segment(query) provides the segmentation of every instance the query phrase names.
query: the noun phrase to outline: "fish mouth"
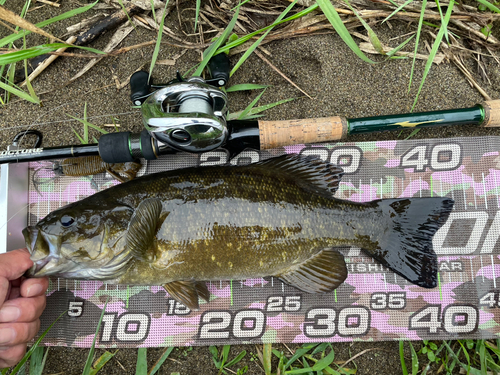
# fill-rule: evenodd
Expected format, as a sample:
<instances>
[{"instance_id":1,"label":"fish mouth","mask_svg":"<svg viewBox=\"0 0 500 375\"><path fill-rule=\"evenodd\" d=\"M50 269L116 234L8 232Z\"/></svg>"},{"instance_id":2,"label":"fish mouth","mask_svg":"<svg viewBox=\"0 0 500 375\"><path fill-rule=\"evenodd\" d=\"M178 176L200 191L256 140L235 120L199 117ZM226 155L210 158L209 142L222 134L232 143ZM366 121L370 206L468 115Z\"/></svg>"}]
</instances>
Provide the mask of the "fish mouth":
<instances>
[{"instance_id":1,"label":"fish mouth","mask_svg":"<svg viewBox=\"0 0 500 375\"><path fill-rule=\"evenodd\" d=\"M36 227L30 226L22 230L22 232L25 239L26 246L30 254L30 258L33 262L33 266L25 273L25 277L40 277L49 275L55 271L54 269L58 262L58 258L57 254L59 253L60 245L60 240L55 236L45 234Z\"/></svg>"}]
</instances>

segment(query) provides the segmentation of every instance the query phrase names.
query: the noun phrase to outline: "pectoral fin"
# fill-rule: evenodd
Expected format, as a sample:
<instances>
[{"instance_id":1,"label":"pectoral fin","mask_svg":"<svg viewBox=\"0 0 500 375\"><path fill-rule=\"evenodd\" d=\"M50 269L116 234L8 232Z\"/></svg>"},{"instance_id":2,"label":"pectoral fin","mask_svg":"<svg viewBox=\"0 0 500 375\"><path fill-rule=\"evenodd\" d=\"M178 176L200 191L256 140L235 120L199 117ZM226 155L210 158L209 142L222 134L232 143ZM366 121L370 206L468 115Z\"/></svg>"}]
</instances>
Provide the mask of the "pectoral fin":
<instances>
[{"instance_id":1,"label":"pectoral fin","mask_svg":"<svg viewBox=\"0 0 500 375\"><path fill-rule=\"evenodd\" d=\"M290 268L288 272L276 276L285 282L307 293L320 293L329 292L337 288L346 278L348 273L344 258L337 250L330 248L325 248L306 261Z\"/></svg>"},{"instance_id":2,"label":"pectoral fin","mask_svg":"<svg viewBox=\"0 0 500 375\"><path fill-rule=\"evenodd\" d=\"M127 240L127 246L137 259L149 262L154 262L156 255L156 233L168 214L169 213L162 213L162 204L160 200L156 198L150 198L141 202L133 214L128 227Z\"/></svg>"},{"instance_id":3,"label":"pectoral fin","mask_svg":"<svg viewBox=\"0 0 500 375\"><path fill-rule=\"evenodd\" d=\"M210 298L210 293L207 288L205 282L191 281L177 281L162 285L168 294L173 298L182 303L190 309L193 310L199 310L199 305L198 301L199 297L208 302Z\"/></svg>"}]
</instances>

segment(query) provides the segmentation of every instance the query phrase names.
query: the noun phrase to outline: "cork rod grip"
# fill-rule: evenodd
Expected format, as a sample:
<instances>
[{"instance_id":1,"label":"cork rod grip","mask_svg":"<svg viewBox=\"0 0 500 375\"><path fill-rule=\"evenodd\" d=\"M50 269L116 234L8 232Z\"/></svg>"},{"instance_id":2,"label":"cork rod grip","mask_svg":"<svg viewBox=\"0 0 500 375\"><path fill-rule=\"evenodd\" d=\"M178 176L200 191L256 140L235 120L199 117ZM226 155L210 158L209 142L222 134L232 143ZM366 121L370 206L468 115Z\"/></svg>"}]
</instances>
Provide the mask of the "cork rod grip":
<instances>
[{"instance_id":1,"label":"cork rod grip","mask_svg":"<svg viewBox=\"0 0 500 375\"><path fill-rule=\"evenodd\" d=\"M483 106L485 113L485 118L482 125L484 127L500 127L500 100L491 100L485 102Z\"/></svg>"},{"instance_id":2,"label":"cork rod grip","mask_svg":"<svg viewBox=\"0 0 500 375\"><path fill-rule=\"evenodd\" d=\"M316 143L326 142L339 140L345 138L348 132L348 128L347 119L337 116L335 117L278 121L259 121L260 145L261 149L270 149L288 145Z\"/></svg>"}]
</instances>

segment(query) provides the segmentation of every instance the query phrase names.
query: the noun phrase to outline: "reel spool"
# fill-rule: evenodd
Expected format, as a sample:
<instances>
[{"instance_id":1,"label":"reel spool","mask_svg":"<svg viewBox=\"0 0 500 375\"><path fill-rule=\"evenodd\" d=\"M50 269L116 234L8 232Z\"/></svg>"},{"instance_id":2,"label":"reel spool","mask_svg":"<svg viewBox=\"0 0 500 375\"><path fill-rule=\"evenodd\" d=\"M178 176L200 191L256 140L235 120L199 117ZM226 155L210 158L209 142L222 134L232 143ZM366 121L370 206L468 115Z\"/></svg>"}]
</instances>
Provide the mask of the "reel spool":
<instances>
[{"instance_id":1,"label":"reel spool","mask_svg":"<svg viewBox=\"0 0 500 375\"><path fill-rule=\"evenodd\" d=\"M228 136L228 132L226 120L227 110L227 94L219 89L206 83L201 77L192 77L184 81L173 83L155 92L146 99L141 107L144 126L154 139L177 150L197 153L209 151L219 147L224 144Z\"/></svg>"}]
</instances>

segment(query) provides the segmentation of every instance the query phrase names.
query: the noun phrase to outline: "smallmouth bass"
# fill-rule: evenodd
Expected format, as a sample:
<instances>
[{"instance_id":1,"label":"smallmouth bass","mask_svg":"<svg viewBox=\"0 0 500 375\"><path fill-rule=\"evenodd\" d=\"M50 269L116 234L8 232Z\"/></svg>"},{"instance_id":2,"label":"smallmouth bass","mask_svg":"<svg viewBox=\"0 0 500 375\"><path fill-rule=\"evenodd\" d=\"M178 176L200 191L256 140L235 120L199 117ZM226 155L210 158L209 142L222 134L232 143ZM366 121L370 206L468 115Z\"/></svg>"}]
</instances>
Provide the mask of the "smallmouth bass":
<instances>
[{"instance_id":1,"label":"smallmouth bass","mask_svg":"<svg viewBox=\"0 0 500 375\"><path fill-rule=\"evenodd\" d=\"M366 203L357 203L333 198L343 174L342 169L312 157L286 155L245 166L219 166L182 169L149 175L115 186L52 212L34 226L25 228L23 232L34 266L26 275L33 277L50 276L74 279L101 280L109 283L139 285L163 285L170 295L192 309L198 309L198 298L210 299L205 281L273 276L307 293L321 293L333 291L346 279L347 273L344 257L334 248L340 246L355 246L361 248L378 261L416 285L432 289L437 283L437 257L432 248L432 237L447 219L455 202L447 198L410 198L378 200Z\"/></svg>"}]
</instances>

